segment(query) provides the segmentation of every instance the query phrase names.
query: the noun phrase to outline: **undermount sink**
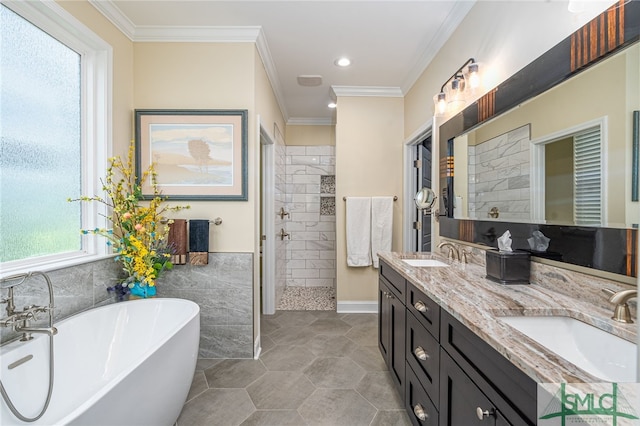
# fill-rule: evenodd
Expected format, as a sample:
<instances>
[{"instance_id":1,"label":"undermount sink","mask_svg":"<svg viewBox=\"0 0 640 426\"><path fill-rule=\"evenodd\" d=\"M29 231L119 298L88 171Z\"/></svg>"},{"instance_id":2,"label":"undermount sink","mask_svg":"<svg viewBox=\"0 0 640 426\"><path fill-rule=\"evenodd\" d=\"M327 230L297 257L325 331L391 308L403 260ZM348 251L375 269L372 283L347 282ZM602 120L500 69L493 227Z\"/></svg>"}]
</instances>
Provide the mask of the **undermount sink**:
<instances>
[{"instance_id":1,"label":"undermount sink","mask_svg":"<svg viewBox=\"0 0 640 426\"><path fill-rule=\"evenodd\" d=\"M411 266L418 267L445 267L449 266L448 264L435 259L403 259L401 260Z\"/></svg>"},{"instance_id":2,"label":"undermount sink","mask_svg":"<svg viewBox=\"0 0 640 426\"><path fill-rule=\"evenodd\" d=\"M635 382L637 378L637 345L607 332L570 317L560 316L516 316L514 317L499 317L499 319L583 370L607 382Z\"/></svg>"}]
</instances>

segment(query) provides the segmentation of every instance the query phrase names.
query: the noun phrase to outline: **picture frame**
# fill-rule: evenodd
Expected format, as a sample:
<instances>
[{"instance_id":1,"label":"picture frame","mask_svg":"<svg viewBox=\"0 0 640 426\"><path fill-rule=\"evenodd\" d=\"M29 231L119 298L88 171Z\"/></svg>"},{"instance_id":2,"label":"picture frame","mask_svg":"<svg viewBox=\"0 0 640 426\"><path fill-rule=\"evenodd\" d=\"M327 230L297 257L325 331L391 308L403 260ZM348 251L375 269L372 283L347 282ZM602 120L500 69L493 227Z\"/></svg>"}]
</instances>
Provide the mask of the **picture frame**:
<instances>
[{"instance_id":1,"label":"picture frame","mask_svg":"<svg viewBox=\"0 0 640 426\"><path fill-rule=\"evenodd\" d=\"M136 174L139 182L143 172L153 163L157 176L157 186L163 195L172 200L247 201L247 110L181 110L137 109L135 115ZM142 187L143 196L151 198L154 192L148 180Z\"/></svg>"}]
</instances>

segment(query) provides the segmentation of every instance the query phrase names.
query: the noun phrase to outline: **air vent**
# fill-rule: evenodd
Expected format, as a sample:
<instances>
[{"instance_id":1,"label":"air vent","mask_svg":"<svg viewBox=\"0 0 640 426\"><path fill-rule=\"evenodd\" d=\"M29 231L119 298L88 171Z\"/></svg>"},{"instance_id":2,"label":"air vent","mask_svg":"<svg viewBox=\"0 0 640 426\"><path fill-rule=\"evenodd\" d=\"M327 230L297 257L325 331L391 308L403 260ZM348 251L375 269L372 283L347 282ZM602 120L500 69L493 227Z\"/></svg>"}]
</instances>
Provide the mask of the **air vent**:
<instances>
[{"instance_id":1,"label":"air vent","mask_svg":"<svg viewBox=\"0 0 640 426\"><path fill-rule=\"evenodd\" d=\"M322 84L322 76L318 75L299 75L297 78L298 84L302 86L308 87L312 87L319 86Z\"/></svg>"}]
</instances>

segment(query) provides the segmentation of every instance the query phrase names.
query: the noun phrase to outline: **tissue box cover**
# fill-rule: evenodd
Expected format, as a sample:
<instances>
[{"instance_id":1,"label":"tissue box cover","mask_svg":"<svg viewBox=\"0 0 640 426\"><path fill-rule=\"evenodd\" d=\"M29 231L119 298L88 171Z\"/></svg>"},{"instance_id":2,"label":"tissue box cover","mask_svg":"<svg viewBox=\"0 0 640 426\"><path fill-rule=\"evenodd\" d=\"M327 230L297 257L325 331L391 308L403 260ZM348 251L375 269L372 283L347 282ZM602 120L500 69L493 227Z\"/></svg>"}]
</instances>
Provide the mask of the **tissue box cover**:
<instances>
[{"instance_id":1,"label":"tissue box cover","mask_svg":"<svg viewBox=\"0 0 640 426\"><path fill-rule=\"evenodd\" d=\"M530 252L516 250L512 252L501 253L497 250L486 250L486 270L487 278L502 284L529 284L530 274Z\"/></svg>"}]
</instances>

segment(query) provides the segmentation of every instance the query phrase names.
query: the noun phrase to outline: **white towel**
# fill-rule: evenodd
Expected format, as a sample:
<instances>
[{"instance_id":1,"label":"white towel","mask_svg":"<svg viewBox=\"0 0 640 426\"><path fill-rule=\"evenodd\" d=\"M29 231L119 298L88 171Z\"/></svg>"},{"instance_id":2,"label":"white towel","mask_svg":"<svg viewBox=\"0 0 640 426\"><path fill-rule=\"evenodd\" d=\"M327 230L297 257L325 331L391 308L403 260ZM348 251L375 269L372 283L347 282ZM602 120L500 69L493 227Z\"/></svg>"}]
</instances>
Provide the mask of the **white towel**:
<instances>
[{"instance_id":1,"label":"white towel","mask_svg":"<svg viewBox=\"0 0 640 426\"><path fill-rule=\"evenodd\" d=\"M392 245L393 213L393 197L372 197L371 208L371 251L374 269L379 267L378 252L387 252L391 251Z\"/></svg>"},{"instance_id":2,"label":"white towel","mask_svg":"<svg viewBox=\"0 0 640 426\"><path fill-rule=\"evenodd\" d=\"M347 265L353 267L363 267L371 265L371 197L347 197L346 202L346 229L347 251Z\"/></svg>"}]
</instances>

